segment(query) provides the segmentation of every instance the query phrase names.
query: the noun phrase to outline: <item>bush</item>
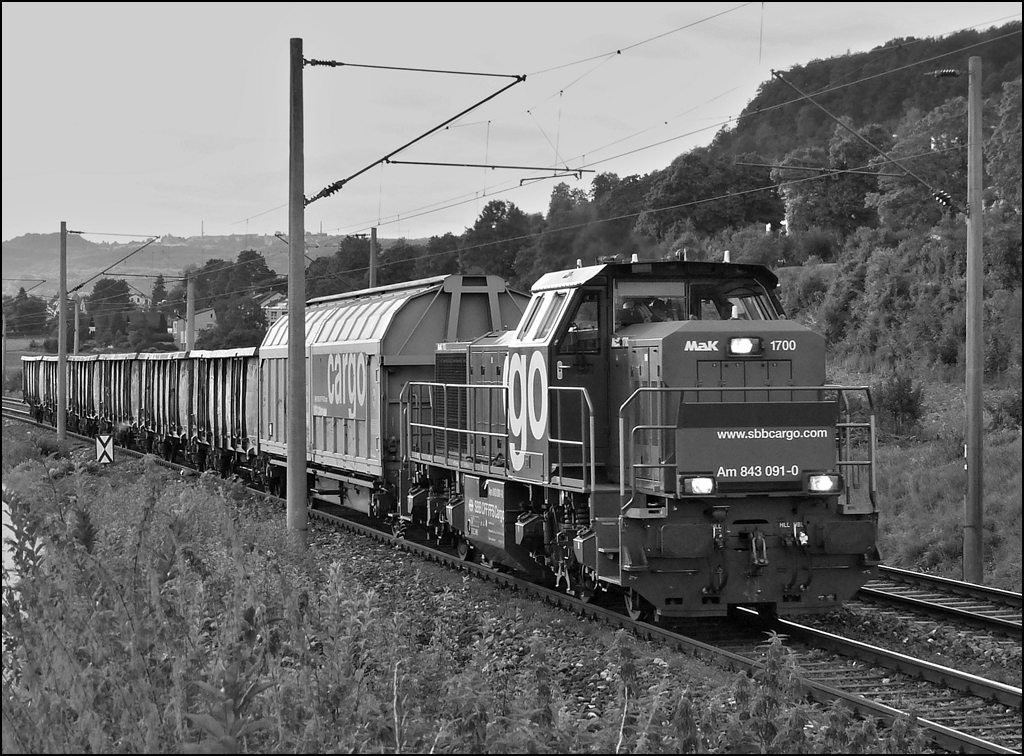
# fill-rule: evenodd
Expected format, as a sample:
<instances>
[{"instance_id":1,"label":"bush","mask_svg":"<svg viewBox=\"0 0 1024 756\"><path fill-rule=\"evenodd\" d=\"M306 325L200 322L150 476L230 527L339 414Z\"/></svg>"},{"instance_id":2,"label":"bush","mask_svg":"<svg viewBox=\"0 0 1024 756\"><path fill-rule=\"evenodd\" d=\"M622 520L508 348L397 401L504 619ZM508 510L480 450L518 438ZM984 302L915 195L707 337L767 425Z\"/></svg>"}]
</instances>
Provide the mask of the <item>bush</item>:
<instances>
[{"instance_id":1,"label":"bush","mask_svg":"<svg viewBox=\"0 0 1024 756\"><path fill-rule=\"evenodd\" d=\"M1022 428L1022 393L1021 388L998 393L988 404L986 408L991 413L992 429L1005 429L1010 430Z\"/></svg>"},{"instance_id":2,"label":"bush","mask_svg":"<svg viewBox=\"0 0 1024 756\"><path fill-rule=\"evenodd\" d=\"M816 315L825 299L836 273L836 265L812 263L805 266L787 270L785 277L779 272L781 287L781 298L785 311L790 318L797 318L813 327Z\"/></svg>"},{"instance_id":3,"label":"bush","mask_svg":"<svg viewBox=\"0 0 1024 756\"><path fill-rule=\"evenodd\" d=\"M22 389L23 377L23 368L15 368L17 369L5 370L3 386L4 392L10 394L20 393Z\"/></svg>"},{"instance_id":4,"label":"bush","mask_svg":"<svg viewBox=\"0 0 1024 756\"><path fill-rule=\"evenodd\" d=\"M924 389L920 383L915 382L905 370L897 370L878 383L872 386L872 391L876 413L881 432L901 436L912 435L917 429L923 413Z\"/></svg>"}]
</instances>

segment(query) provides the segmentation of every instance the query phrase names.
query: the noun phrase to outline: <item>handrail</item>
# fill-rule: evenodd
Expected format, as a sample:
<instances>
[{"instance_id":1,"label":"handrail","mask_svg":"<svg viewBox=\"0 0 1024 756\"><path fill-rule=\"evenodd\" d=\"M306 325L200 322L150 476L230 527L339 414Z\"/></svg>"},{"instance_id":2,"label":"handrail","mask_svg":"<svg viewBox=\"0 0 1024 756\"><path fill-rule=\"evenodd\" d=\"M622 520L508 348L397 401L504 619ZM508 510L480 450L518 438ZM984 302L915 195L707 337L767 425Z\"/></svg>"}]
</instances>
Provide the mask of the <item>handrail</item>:
<instances>
[{"instance_id":1,"label":"handrail","mask_svg":"<svg viewBox=\"0 0 1024 756\"><path fill-rule=\"evenodd\" d=\"M474 384L421 381L408 383L403 387L399 400L403 408L402 437L404 461L409 461L414 438L437 432L444 434L444 457L450 457L451 435L457 439L478 436L504 440L508 449L508 387L503 384ZM557 449L560 462L563 448L576 447L581 449L580 459L584 469L580 490L585 490L596 481L596 433L593 402L585 388L574 386L548 386L549 394L577 394L580 398L580 407L586 410L585 427L581 423L579 439L557 437L550 434L555 426L549 415L548 428L548 445ZM466 428L453 428L448 425L447 406L443 407L445 426L423 421L423 411L434 412L436 391L447 397L447 391L466 390L466 399L459 407L466 410ZM476 394L487 394L496 391L501 393L504 417L497 419L505 425L504 432L477 429ZM421 398L413 408L421 389L425 389L427 404L423 405ZM551 483L551 473L546 469L542 476L542 482ZM508 458L506 453L501 465L504 471L508 475ZM560 485L576 490L576 486L568 486L564 475L560 475ZM477 470L481 464L474 456L471 469ZM549 400L549 406L561 406L561 402ZM492 418L488 425L493 428L497 424ZM488 468L495 466L493 459L486 464ZM463 467L464 460L460 459L458 467ZM495 406L488 400L488 407Z\"/></svg>"}]
</instances>

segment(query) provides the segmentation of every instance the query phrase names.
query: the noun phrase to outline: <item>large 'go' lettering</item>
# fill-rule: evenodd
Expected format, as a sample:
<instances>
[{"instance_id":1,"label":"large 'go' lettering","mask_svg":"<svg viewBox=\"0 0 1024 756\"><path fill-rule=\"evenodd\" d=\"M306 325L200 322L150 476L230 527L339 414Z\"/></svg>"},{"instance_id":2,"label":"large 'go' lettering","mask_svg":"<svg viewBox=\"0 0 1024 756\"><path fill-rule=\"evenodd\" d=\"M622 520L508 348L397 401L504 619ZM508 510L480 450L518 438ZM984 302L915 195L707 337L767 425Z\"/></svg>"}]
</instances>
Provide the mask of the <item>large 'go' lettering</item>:
<instances>
[{"instance_id":1,"label":"large 'go' lettering","mask_svg":"<svg viewBox=\"0 0 1024 756\"><path fill-rule=\"evenodd\" d=\"M548 387L546 367L542 352L535 351L529 356L517 353L506 356L504 368L504 384L507 390L508 402L509 456L513 469L518 471L523 468L528 447L545 438L548 419Z\"/></svg>"}]
</instances>

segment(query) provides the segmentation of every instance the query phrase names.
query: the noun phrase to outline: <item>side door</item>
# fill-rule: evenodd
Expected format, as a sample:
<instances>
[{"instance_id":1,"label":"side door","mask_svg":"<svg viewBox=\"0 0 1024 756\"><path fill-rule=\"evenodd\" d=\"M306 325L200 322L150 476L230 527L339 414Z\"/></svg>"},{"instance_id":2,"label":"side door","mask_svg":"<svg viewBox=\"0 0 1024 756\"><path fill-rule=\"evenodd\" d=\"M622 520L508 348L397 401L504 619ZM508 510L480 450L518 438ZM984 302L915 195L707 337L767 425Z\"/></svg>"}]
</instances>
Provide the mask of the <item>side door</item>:
<instances>
[{"instance_id":1,"label":"side door","mask_svg":"<svg viewBox=\"0 0 1024 756\"><path fill-rule=\"evenodd\" d=\"M589 463L589 451L593 442L597 467L609 463L610 439L614 430L609 425L608 396L610 340L606 296L603 288L581 288L575 294L562 328L554 341L550 377L552 414L551 419L551 463L563 470L568 477L574 469ZM594 434L591 440L590 424L593 416Z\"/></svg>"}]
</instances>

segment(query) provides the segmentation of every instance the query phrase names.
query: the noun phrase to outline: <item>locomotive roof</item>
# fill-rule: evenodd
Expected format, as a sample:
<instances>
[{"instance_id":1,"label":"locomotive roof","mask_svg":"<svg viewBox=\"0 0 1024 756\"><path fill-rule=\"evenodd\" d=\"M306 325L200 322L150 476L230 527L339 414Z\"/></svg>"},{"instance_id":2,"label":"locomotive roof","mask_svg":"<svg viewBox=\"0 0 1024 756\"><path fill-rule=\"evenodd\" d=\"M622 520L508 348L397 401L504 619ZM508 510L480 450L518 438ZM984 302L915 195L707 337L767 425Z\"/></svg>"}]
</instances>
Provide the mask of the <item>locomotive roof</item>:
<instances>
[{"instance_id":1,"label":"locomotive roof","mask_svg":"<svg viewBox=\"0 0 1024 756\"><path fill-rule=\"evenodd\" d=\"M544 274L531 288L535 292L556 289L577 288L602 276L615 279L648 278L699 281L703 279L719 281L725 279L754 280L768 290L776 289L778 278L766 267L759 265L709 262L669 261L641 261L642 262L607 263Z\"/></svg>"}]
</instances>

